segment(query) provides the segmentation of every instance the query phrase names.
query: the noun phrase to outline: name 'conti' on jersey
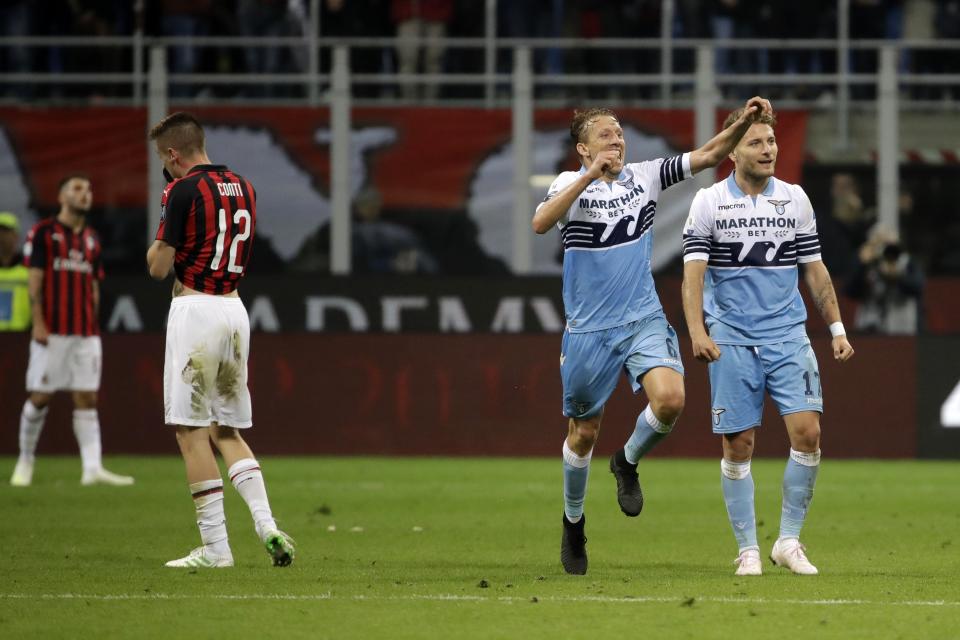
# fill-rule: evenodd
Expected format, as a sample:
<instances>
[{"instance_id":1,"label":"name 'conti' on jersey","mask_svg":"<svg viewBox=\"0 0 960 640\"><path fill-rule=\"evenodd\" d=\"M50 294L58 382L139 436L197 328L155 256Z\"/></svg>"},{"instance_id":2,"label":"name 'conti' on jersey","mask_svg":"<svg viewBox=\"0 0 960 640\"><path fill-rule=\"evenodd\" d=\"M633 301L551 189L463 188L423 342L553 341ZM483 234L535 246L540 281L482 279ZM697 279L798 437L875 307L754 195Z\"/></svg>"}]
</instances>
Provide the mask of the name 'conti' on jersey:
<instances>
[{"instance_id":1,"label":"name 'conti' on jersey","mask_svg":"<svg viewBox=\"0 0 960 640\"><path fill-rule=\"evenodd\" d=\"M809 199L801 187L771 177L760 196L752 197L741 191L732 172L728 178L698 192L693 201L683 235L684 261L707 260L704 288L704 313L711 338L718 344L756 345L785 341L805 336L806 309L798 288L798 264L821 260L815 216Z\"/></svg>"},{"instance_id":2,"label":"name 'conti' on jersey","mask_svg":"<svg viewBox=\"0 0 960 640\"><path fill-rule=\"evenodd\" d=\"M24 266L43 270L42 301L44 320L48 332L58 335L92 336L100 334L94 295L94 281L102 281L104 274L101 257L101 244L95 231L87 226L78 232L54 218L39 221L29 232L24 245Z\"/></svg>"},{"instance_id":3,"label":"name 'conti' on jersey","mask_svg":"<svg viewBox=\"0 0 960 640\"><path fill-rule=\"evenodd\" d=\"M652 227L659 195L661 191L691 176L690 153L669 158L627 164L615 181L608 183L598 179L588 185L558 222L564 246L563 277L563 297L568 330L575 333L600 330L623 325L663 310L654 285L650 264L652 251L653 231ZM563 172L554 180L544 201L546 203L585 172L583 168L578 172Z\"/></svg>"},{"instance_id":4,"label":"name 'conti' on jersey","mask_svg":"<svg viewBox=\"0 0 960 640\"><path fill-rule=\"evenodd\" d=\"M176 248L174 267L177 278L186 286L203 293L221 295L234 291L243 275L250 257L256 221L256 194L251 182L222 165L198 165L183 177L168 184L163 194L161 205L161 221L156 238Z\"/></svg>"}]
</instances>

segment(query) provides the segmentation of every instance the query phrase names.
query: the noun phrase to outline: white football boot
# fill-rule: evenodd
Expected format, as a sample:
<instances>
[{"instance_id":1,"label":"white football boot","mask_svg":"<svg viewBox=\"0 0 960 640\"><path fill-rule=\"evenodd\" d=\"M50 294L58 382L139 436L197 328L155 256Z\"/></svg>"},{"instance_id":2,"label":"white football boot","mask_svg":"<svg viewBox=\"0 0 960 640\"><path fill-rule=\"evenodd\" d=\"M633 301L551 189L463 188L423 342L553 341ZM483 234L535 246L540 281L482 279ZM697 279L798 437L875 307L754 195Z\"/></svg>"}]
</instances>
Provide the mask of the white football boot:
<instances>
[{"instance_id":1,"label":"white football boot","mask_svg":"<svg viewBox=\"0 0 960 640\"><path fill-rule=\"evenodd\" d=\"M762 564L758 548L749 548L743 550L734 562L738 567L735 573L738 576L758 576L762 575Z\"/></svg>"},{"instance_id":2,"label":"white football boot","mask_svg":"<svg viewBox=\"0 0 960 640\"><path fill-rule=\"evenodd\" d=\"M81 483L84 487L96 484L100 484L116 486L128 486L134 484L134 478L130 476L119 475L100 467L99 469L90 471L84 471L82 476Z\"/></svg>"},{"instance_id":3,"label":"white football boot","mask_svg":"<svg viewBox=\"0 0 960 640\"><path fill-rule=\"evenodd\" d=\"M775 543L771 551L770 557L774 564L785 567L796 574L803 575L818 575L818 569L813 565L809 561L805 554L805 546L801 544L797 538L780 538Z\"/></svg>"},{"instance_id":4,"label":"white football boot","mask_svg":"<svg viewBox=\"0 0 960 640\"><path fill-rule=\"evenodd\" d=\"M31 485L34 466L32 462L28 462L19 458L10 480L11 486L18 487L26 487Z\"/></svg>"},{"instance_id":5,"label":"white football boot","mask_svg":"<svg viewBox=\"0 0 960 640\"><path fill-rule=\"evenodd\" d=\"M232 553L228 550L226 554L215 554L205 546L201 546L194 549L185 557L164 563L166 567L183 568L221 568L232 567L234 564Z\"/></svg>"}]
</instances>

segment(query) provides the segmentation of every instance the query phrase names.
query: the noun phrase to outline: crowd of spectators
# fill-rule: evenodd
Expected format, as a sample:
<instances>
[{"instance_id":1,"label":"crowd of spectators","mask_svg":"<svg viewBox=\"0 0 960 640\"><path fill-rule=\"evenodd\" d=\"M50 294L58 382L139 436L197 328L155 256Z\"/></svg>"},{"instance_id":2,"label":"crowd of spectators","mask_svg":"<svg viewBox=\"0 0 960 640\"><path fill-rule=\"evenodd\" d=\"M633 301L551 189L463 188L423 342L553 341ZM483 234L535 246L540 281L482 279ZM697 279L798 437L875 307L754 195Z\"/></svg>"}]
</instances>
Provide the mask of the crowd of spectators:
<instances>
[{"instance_id":1,"label":"crowd of spectators","mask_svg":"<svg viewBox=\"0 0 960 640\"><path fill-rule=\"evenodd\" d=\"M51 35L80 36L128 35L139 29L147 36L236 36L251 40L263 36L304 36L310 28L310 0L7 0L0 7L0 36ZM320 0L319 37L401 38L397 46L369 45L352 51L352 69L358 73L479 73L485 64L483 49L440 45L435 39L485 36L485 3L474 0ZM496 36L500 38L658 38L661 34L662 0L497 0ZM810 0L800 3L769 0L676 0L671 35L676 38L742 39L747 38L837 38L837 1ZM852 40L905 38L933 41L960 38L960 0L850 0L849 34ZM206 46L184 44L171 49L168 65L176 73L297 73L307 69L306 47ZM0 45L0 72L129 71L133 61L128 47L36 47ZM541 73L653 73L659 71L659 46L647 49L537 48L534 65ZM831 73L837 70L836 49L717 48L715 71L730 78L747 73ZM387 85L368 82L355 85L358 95L369 97L397 96L411 100L479 96L481 86L409 82ZM288 84L255 82L223 88L177 83L173 95L220 94L281 97L302 94L302 86ZM58 97L123 95L130 86L87 84L41 87L24 84L1 87L6 95L30 100L39 91ZM960 66L960 52L918 48L904 51L900 63L903 72L945 73ZM847 66L855 73L871 73L877 68L876 52L853 48ZM920 98L960 97L960 88L925 85L912 90ZM679 49L674 56L674 70L681 73L693 71L693 51ZM722 87L731 97L759 89L730 82ZM628 98L651 91L642 87L609 89ZM502 72L510 69L509 51L501 50L496 66ZM872 98L873 86L854 87L854 98ZM828 88L803 87L796 93L820 95ZM779 87L761 88L775 98ZM321 66L329 69L329 56L323 54Z\"/></svg>"}]
</instances>

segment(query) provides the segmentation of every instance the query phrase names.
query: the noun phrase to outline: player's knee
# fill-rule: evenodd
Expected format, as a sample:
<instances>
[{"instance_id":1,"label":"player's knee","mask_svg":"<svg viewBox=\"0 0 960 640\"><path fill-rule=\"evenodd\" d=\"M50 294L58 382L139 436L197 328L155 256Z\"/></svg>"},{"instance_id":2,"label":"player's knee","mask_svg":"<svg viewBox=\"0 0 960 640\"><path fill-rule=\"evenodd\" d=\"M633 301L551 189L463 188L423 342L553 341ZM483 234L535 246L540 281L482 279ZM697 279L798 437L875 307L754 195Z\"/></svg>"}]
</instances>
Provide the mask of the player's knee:
<instances>
[{"instance_id":1,"label":"player's knee","mask_svg":"<svg viewBox=\"0 0 960 640\"><path fill-rule=\"evenodd\" d=\"M600 424L599 420L581 420L573 419L572 431L579 447L592 448L598 438Z\"/></svg>"},{"instance_id":2,"label":"player's knee","mask_svg":"<svg viewBox=\"0 0 960 640\"><path fill-rule=\"evenodd\" d=\"M73 393L73 398L75 409L95 409L97 406L97 392L80 391Z\"/></svg>"},{"instance_id":3,"label":"player's knee","mask_svg":"<svg viewBox=\"0 0 960 640\"><path fill-rule=\"evenodd\" d=\"M45 409L49 404L52 398L53 397L49 394L34 392L29 394L29 402L38 410Z\"/></svg>"},{"instance_id":4,"label":"player's knee","mask_svg":"<svg viewBox=\"0 0 960 640\"><path fill-rule=\"evenodd\" d=\"M725 441L724 452L725 458L735 462L741 462L750 460L753 454L755 438L755 431L751 429L746 431L725 436Z\"/></svg>"},{"instance_id":5,"label":"player's knee","mask_svg":"<svg viewBox=\"0 0 960 640\"><path fill-rule=\"evenodd\" d=\"M177 442L182 454L187 457L197 451L209 446L208 430L203 428L179 427L176 430L176 436Z\"/></svg>"},{"instance_id":6,"label":"player's knee","mask_svg":"<svg viewBox=\"0 0 960 640\"><path fill-rule=\"evenodd\" d=\"M791 436L791 446L798 451L812 452L817 450L819 446L820 436L820 428L819 421L815 420L814 421L806 422L795 427Z\"/></svg>"},{"instance_id":7,"label":"player's knee","mask_svg":"<svg viewBox=\"0 0 960 640\"><path fill-rule=\"evenodd\" d=\"M210 437L218 447L222 444L241 440L241 437L237 429L231 427L227 427L219 425L212 425L210 428Z\"/></svg>"},{"instance_id":8,"label":"player's knee","mask_svg":"<svg viewBox=\"0 0 960 640\"><path fill-rule=\"evenodd\" d=\"M673 424L683 411L685 404L685 393L683 387L662 392L655 398L651 398L651 405L654 413L661 422L668 424Z\"/></svg>"}]
</instances>

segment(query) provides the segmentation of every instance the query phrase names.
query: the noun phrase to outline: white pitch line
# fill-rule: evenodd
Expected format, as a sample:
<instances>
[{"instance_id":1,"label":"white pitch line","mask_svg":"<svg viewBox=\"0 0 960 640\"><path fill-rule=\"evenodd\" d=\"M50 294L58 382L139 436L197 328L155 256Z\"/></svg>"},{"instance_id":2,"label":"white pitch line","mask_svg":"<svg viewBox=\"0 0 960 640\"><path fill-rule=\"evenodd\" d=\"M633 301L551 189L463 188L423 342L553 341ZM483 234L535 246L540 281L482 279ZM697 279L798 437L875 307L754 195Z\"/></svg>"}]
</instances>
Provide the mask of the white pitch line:
<instances>
[{"instance_id":1,"label":"white pitch line","mask_svg":"<svg viewBox=\"0 0 960 640\"><path fill-rule=\"evenodd\" d=\"M857 599L787 599L748 597L699 596L691 597L637 596L490 596L447 594L417 594L390 596L350 595L334 595L330 592L316 594L91 594L60 593L44 594L0 593L0 600L79 600L112 601L189 600L291 601L318 601L341 600L366 601L427 601L502 602L512 603L529 602L536 597L538 602L570 602L574 603L591 602L617 604L667 603L703 602L733 604L779 604L821 606L872 606L960 607L960 602L939 600L925 601L880 601Z\"/></svg>"}]
</instances>

